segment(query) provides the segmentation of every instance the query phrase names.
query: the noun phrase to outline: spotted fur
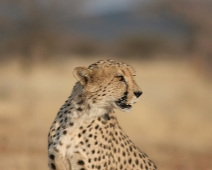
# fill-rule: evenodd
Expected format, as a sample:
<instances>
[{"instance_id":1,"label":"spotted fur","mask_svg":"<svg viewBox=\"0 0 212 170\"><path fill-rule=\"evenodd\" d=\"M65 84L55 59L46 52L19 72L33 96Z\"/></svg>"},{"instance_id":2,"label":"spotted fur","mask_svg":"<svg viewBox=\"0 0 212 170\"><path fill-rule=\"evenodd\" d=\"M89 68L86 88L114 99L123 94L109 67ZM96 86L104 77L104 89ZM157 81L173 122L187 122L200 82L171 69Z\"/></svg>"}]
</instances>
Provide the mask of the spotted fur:
<instances>
[{"instance_id":1,"label":"spotted fur","mask_svg":"<svg viewBox=\"0 0 212 170\"><path fill-rule=\"evenodd\" d=\"M129 65L111 60L101 60L87 67L77 67L74 71L74 75L78 81L73 90L71 95L59 111L50 129L48 140L48 151L49 161L48 165L50 170L132 170L155 170L157 169L154 163L148 158L146 154L140 151L123 131L119 125L115 114L113 110L116 108L125 111L130 111L132 104L137 103L137 100L142 93L139 88L134 79L135 72Z\"/></svg>"}]
</instances>

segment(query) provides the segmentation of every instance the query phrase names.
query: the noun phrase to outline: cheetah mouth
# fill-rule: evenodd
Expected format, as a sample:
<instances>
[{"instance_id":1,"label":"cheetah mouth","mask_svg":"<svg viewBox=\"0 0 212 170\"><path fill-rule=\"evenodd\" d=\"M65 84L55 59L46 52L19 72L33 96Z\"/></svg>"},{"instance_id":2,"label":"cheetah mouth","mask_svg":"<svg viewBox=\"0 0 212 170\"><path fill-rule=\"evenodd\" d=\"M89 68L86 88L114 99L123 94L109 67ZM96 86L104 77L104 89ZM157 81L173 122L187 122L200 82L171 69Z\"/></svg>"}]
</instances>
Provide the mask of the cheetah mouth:
<instances>
[{"instance_id":1,"label":"cheetah mouth","mask_svg":"<svg viewBox=\"0 0 212 170\"><path fill-rule=\"evenodd\" d=\"M122 109L130 109L132 106L128 104L126 104L127 96L127 92L125 92L124 96L119 99L116 101L115 102L116 105Z\"/></svg>"},{"instance_id":2,"label":"cheetah mouth","mask_svg":"<svg viewBox=\"0 0 212 170\"><path fill-rule=\"evenodd\" d=\"M118 106L122 109L130 109L132 106L125 103L119 102L119 100L115 102L117 106Z\"/></svg>"}]
</instances>

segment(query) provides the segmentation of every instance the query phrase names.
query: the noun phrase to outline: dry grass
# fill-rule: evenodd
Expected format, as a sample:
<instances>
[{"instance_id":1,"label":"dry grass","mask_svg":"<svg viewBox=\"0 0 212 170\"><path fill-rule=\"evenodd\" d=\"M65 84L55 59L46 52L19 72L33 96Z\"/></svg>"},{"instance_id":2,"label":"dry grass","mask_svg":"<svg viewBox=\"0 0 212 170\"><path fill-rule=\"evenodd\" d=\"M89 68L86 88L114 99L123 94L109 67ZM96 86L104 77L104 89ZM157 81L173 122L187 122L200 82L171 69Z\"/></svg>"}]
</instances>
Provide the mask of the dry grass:
<instances>
[{"instance_id":1,"label":"dry grass","mask_svg":"<svg viewBox=\"0 0 212 170\"><path fill-rule=\"evenodd\" d=\"M193 71L187 62L179 61L156 61L148 62L126 61L137 70L137 80L143 91L144 92L139 102L134 107L132 113L121 113L117 111L120 123L132 140L154 160L160 169L167 170L212 170L212 136L211 132L212 128L212 86L207 80ZM13 62L0 68L0 170L28 170L47 169L47 134L50 126L58 110L69 95L75 82L72 73L73 68L80 65L86 66L101 58L93 58L89 60L82 60L75 58L59 63L49 63L48 66L42 65L36 65L29 74L21 70L17 62Z\"/></svg>"}]
</instances>

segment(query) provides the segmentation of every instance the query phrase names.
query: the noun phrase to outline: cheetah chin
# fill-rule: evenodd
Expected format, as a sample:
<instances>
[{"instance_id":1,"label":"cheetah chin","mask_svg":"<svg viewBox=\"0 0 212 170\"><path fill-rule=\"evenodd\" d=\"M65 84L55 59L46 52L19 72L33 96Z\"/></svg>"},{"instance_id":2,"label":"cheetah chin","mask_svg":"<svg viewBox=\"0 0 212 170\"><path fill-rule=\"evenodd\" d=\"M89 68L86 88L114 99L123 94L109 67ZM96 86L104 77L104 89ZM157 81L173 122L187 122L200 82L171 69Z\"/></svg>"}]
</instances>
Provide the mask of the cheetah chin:
<instances>
[{"instance_id":1,"label":"cheetah chin","mask_svg":"<svg viewBox=\"0 0 212 170\"><path fill-rule=\"evenodd\" d=\"M129 110L132 108L132 105L128 104L126 104L126 101L128 92L125 92L123 97L122 97L116 101L115 102L115 103L119 108Z\"/></svg>"}]
</instances>

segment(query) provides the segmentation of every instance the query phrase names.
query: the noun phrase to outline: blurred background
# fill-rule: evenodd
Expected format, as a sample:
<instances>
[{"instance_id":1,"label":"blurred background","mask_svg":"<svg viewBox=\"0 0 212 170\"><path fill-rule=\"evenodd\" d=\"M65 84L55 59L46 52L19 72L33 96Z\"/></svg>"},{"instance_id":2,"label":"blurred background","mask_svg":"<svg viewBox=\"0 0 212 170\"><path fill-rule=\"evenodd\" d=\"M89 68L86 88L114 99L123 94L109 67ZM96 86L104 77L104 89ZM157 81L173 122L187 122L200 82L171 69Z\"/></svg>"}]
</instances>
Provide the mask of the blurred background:
<instances>
[{"instance_id":1,"label":"blurred background","mask_svg":"<svg viewBox=\"0 0 212 170\"><path fill-rule=\"evenodd\" d=\"M206 0L176 0L172 1L168 0L80 0L0 0L0 161L0 170L28 170L47 169L47 136L49 128L60 107L69 95L76 81L71 73L76 66L87 66L101 59L113 59L126 62L137 70L136 79L143 92L139 102L133 108L132 113L123 113L116 111L121 125L137 146L147 153L160 169L167 170L212 170L212 18L212 1Z\"/></svg>"}]
</instances>

